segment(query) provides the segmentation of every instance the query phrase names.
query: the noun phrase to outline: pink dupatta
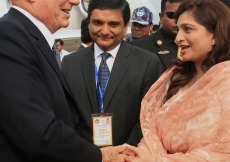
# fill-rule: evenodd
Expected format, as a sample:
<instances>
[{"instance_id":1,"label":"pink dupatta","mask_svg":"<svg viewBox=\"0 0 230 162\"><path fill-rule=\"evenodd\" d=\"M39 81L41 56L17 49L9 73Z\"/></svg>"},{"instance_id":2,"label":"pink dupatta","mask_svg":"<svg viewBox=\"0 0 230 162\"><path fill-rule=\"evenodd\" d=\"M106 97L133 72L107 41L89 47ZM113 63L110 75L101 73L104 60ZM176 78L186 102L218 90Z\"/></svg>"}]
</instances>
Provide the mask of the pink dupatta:
<instances>
[{"instance_id":1,"label":"pink dupatta","mask_svg":"<svg viewBox=\"0 0 230 162\"><path fill-rule=\"evenodd\" d=\"M166 103L162 104L162 101L167 90L167 86L173 69L166 71L149 90L142 101L140 119L143 134L143 138L138 147L148 150L158 162L170 162L174 161L193 162L213 161L217 162L230 161L230 61L225 61L214 66L209 70L190 88L171 97Z\"/></svg>"}]
</instances>

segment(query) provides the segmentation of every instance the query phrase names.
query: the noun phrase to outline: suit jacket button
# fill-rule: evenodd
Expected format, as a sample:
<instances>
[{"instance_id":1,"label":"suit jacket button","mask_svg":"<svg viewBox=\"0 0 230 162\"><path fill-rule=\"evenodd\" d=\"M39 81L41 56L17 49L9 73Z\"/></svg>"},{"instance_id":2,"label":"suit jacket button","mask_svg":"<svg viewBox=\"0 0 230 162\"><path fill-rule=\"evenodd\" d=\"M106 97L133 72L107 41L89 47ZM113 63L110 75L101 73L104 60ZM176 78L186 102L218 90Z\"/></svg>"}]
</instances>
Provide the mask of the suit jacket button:
<instances>
[{"instance_id":1,"label":"suit jacket button","mask_svg":"<svg viewBox=\"0 0 230 162\"><path fill-rule=\"evenodd\" d=\"M80 127L80 125L78 124L76 124L76 129L79 129Z\"/></svg>"}]
</instances>

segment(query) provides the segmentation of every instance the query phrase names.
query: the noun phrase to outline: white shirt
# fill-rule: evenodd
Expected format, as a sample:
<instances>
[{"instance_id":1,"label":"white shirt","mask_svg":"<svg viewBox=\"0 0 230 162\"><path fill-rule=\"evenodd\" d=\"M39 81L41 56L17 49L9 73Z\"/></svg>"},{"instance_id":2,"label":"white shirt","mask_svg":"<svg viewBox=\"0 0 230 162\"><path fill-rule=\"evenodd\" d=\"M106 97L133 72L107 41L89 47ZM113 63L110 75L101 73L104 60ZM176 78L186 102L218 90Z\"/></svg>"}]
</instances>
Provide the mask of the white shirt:
<instances>
[{"instance_id":1,"label":"white shirt","mask_svg":"<svg viewBox=\"0 0 230 162\"><path fill-rule=\"evenodd\" d=\"M52 33L50 31L43 23L28 12L25 10L17 6L11 6L14 8L19 11L23 14L29 19L33 22L33 23L40 31L43 35L47 41L51 49L52 49L54 42L54 37Z\"/></svg>"},{"instance_id":2,"label":"white shirt","mask_svg":"<svg viewBox=\"0 0 230 162\"><path fill-rule=\"evenodd\" d=\"M86 48L87 47L89 46L83 43L80 44Z\"/></svg>"},{"instance_id":3,"label":"white shirt","mask_svg":"<svg viewBox=\"0 0 230 162\"><path fill-rule=\"evenodd\" d=\"M62 62L63 57L69 54L69 52L63 49L62 50L60 53L61 60Z\"/></svg>"},{"instance_id":4,"label":"white shirt","mask_svg":"<svg viewBox=\"0 0 230 162\"><path fill-rule=\"evenodd\" d=\"M102 51L95 42L94 45L94 53L95 63L98 70L99 68L99 66L101 62L101 58L102 59L100 54L104 53L105 52L109 53L110 54L112 55L106 60L106 62L110 72L112 71L112 69L114 62L115 59L120 46L120 44L116 46L113 50L109 51Z\"/></svg>"}]
</instances>

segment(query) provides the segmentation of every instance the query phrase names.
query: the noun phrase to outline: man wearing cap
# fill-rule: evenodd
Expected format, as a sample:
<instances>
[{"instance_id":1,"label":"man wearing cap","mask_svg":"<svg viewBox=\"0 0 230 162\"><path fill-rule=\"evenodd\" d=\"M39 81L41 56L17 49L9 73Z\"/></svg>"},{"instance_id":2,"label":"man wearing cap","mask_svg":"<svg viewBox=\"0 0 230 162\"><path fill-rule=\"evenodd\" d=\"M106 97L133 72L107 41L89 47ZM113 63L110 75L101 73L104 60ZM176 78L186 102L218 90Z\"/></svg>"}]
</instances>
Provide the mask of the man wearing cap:
<instances>
[{"instance_id":1,"label":"man wearing cap","mask_svg":"<svg viewBox=\"0 0 230 162\"><path fill-rule=\"evenodd\" d=\"M177 56L178 47L174 41L177 34L178 30L176 23L176 21L174 18L174 14L177 10L180 4L183 0L162 0L161 3L161 11L159 14L161 27L156 33L146 37L130 42L130 44L147 50L153 53L157 54L157 55L161 60L163 72L164 71L169 67L170 63L170 61L178 57Z\"/></svg>"},{"instance_id":2,"label":"man wearing cap","mask_svg":"<svg viewBox=\"0 0 230 162\"><path fill-rule=\"evenodd\" d=\"M125 42L126 41L128 43L133 40L148 36L149 35L152 28L153 28L153 24L152 22L153 18L153 14L147 7L143 6L143 7L136 8L133 12L132 18L131 18L130 22L132 22L131 31L131 36L126 38Z\"/></svg>"}]
</instances>

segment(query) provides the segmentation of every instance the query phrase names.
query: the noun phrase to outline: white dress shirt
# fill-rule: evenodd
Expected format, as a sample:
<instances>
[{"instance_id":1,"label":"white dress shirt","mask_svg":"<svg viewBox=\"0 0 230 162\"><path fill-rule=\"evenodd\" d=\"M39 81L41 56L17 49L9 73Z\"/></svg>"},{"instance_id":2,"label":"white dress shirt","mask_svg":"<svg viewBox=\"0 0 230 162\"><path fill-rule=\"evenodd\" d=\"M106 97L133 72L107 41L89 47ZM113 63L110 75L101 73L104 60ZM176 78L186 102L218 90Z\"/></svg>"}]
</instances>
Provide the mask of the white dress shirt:
<instances>
[{"instance_id":1,"label":"white dress shirt","mask_svg":"<svg viewBox=\"0 0 230 162\"><path fill-rule=\"evenodd\" d=\"M83 43L80 44L86 48L87 47L89 46Z\"/></svg>"},{"instance_id":2,"label":"white dress shirt","mask_svg":"<svg viewBox=\"0 0 230 162\"><path fill-rule=\"evenodd\" d=\"M50 31L43 23L28 12L25 10L17 6L11 6L15 9L19 11L23 14L29 19L33 22L33 23L40 31L43 35L47 41L51 49L52 49L54 42L54 37L52 33Z\"/></svg>"},{"instance_id":3,"label":"white dress shirt","mask_svg":"<svg viewBox=\"0 0 230 162\"><path fill-rule=\"evenodd\" d=\"M63 49L62 50L60 53L61 60L62 62L63 57L69 54L69 52Z\"/></svg>"},{"instance_id":4,"label":"white dress shirt","mask_svg":"<svg viewBox=\"0 0 230 162\"><path fill-rule=\"evenodd\" d=\"M94 53L95 63L98 70L99 68L99 66L101 62L101 58L102 59L100 54L104 53L105 52L109 53L110 54L112 55L106 60L106 62L110 72L112 71L112 69L114 62L115 59L120 46L120 44L116 46L113 50L109 51L102 51L95 42L94 45Z\"/></svg>"}]
</instances>

